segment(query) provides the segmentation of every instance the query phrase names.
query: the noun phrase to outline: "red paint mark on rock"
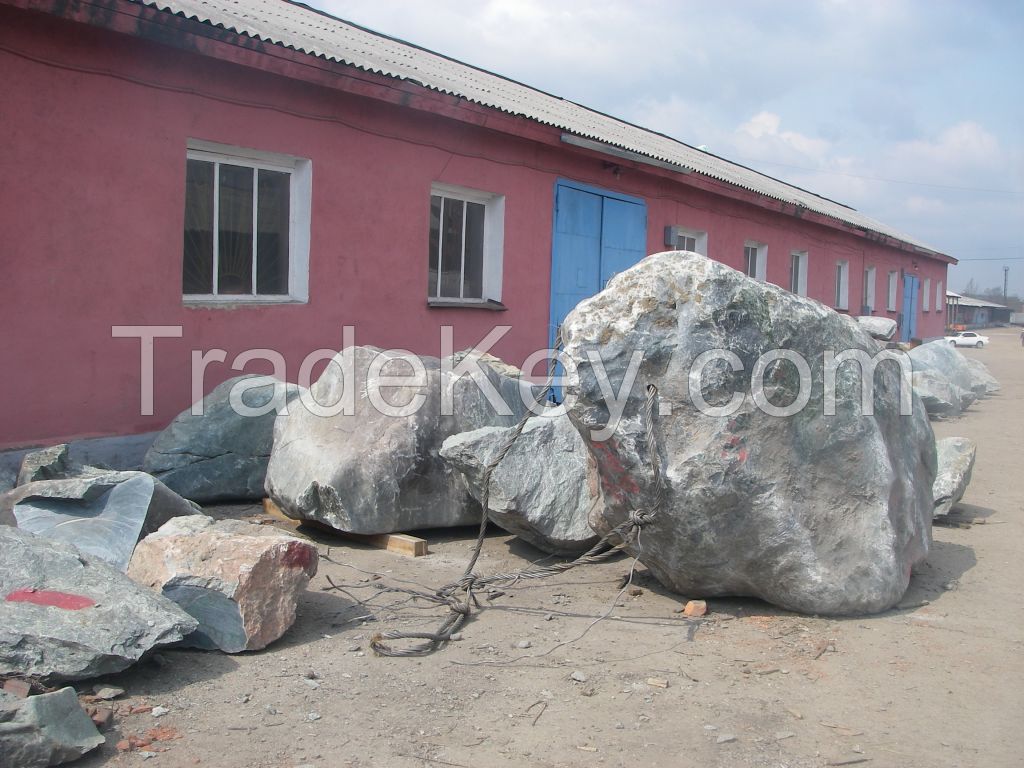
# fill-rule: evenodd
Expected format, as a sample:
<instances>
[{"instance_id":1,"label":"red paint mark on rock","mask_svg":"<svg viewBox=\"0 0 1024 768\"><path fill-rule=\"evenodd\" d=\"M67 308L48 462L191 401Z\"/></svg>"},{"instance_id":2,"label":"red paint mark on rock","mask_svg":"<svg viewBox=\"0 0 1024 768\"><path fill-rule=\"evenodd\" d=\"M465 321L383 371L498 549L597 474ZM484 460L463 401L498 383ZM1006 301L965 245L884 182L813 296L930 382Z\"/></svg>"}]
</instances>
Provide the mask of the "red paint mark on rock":
<instances>
[{"instance_id":1,"label":"red paint mark on rock","mask_svg":"<svg viewBox=\"0 0 1024 768\"><path fill-rule=\"evenodd\" d=\"M282 558L282 563L286 566L300 568L304 570L309 570L315 555L315 548L303 542L294 542L289 544Z\"/></svg>"},{"instance_id":2,"label":"red paint mark on rock","mask_svg":"<svg viewBox=\"0 0 1024 768\"><path fill-rule=\"evenodd\" d=\"M748 456L748 450L745 448L741 448L738 455L740 463L746 463Z\"/></svg>"},{"instance_id":3,"label":"red paint mark on rock","mask_svg":"<svg viewBox=\"0 0 1024 768\"><path fill-rule=\"evenodd\" d=\"M21 588L10 593L5 597L5 602L25 602L45 606L60 608L66 610L78 610L95 606L96 602L87 596L57 591L39 590L32 588Z\"/></svg>"}]
</instances>

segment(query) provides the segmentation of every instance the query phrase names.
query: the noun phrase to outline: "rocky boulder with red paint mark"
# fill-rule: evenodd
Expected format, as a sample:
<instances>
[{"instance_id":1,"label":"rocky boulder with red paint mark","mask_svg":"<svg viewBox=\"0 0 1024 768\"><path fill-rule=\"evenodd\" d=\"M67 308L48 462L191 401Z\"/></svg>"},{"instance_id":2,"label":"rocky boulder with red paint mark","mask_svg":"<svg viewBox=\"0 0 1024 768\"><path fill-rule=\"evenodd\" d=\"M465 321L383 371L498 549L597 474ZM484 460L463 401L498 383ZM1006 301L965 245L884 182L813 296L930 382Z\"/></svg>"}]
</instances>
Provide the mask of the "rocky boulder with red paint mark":
<instances>
[{"instance_id":1,"label":"rocky boulder with red paint mark","mask_svg":"<svg viewBox=\"0 0 1024 768\"><path fill-rule=\"evenodd\" d=\"M45 538L12 527L0 526L0 674L18 674L41 677L51 682L86 679L125 670L155 646L177 642L194 631L198 623L174 603L142 587L98 557L86 554L67 543Z\"/></svg>"},{"instance_id":2,"label":"rocky boulder with red paint mark","mask_svg":"<svg viewBox=\"0 0 1024 768\"><path fill-rule=\"evenodd\" d=\"M197 630L184 641L184 645L233 653L260 649L282 636L295 620L297 600L317 571L318 555L315 545L280 531L237 520L215 521L205 516L198 515L173 519L138 544L127 571L130 577L174 601L199 622Z\"/></svg>"},{"instance_id":3,"label":"rocky boulder with red paint mark","mask_svg":"<svg viewBox=\"0 0 1024 768\"><path fill-rule=\"evenodd\" d=\"M874 376L873 415L866 415L861 405L861 377L857 362L844 363L835 374L835 415L827 415L825 351L879 355L879 345L862 328L820 303L752 279L720 263L692 253L670 252L653 255L612 279L605 290L577 306L562 326L566 354L579 368L579 382L566 387L570 416L599 464L603 502L590 523L603 533L626 521L634 510L652 508L656 500L655 451L665 474L664 502L629 547L664 585L689 597L754 596L799 612L844 615L882 611L897 603L905 592L912 567L927 555L931 539L932 486L936 473L935 441L922 402L911 393L906 400L908 415L901 415L900 393L910 384L895 361L879 363ZM646 437L645 401L649 384L657 388L653 446ZM783 356L803 358L804 370Z\"/></svg>"}]
</instances>

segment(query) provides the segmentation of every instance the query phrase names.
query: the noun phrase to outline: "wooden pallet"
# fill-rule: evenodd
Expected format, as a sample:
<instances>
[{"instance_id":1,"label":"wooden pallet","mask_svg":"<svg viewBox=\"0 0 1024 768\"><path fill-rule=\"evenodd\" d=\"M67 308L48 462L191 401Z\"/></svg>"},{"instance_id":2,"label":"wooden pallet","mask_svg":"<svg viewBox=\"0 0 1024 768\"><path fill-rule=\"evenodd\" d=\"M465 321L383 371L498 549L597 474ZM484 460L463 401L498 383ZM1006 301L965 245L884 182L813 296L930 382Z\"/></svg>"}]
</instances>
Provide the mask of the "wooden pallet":
<instances>
[{"instance_id":1,"label":"wooden pallet","mask_svg":"<svg viewBox=\"0 0 1024 768\"><path fill-rule=\"evenodd\" d=\"M309 525L330 534L362 544L408 556L415 557L426 556L429 552L426 540L406 534L395 533L387 534L363 535L338 531L328 526L311 521L303 521L302 525ZM264 498L263 503L264 513L273 518L284 521L297 526L299 522L285 515L275 503L269 498Z\"/></svg>"}]
</instances>

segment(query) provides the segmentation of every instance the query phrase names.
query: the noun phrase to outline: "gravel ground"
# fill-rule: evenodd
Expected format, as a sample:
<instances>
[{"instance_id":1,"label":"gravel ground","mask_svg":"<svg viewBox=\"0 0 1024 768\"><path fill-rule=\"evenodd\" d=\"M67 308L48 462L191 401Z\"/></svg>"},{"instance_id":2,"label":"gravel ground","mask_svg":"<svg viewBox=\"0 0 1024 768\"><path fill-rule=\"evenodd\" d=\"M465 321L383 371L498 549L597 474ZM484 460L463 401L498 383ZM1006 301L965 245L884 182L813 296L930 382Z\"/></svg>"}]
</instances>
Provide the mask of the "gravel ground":
<instances>
[{"instance_id":1,"label":"gravel ground","mask_svg":"<svg viewBox=\"0 0 1024 768\"><path fill-rule=\"evenodd\" d=\"M633 585L612 607L632 560L623 558L549 580L521 585L490 601L464 628L462 640L425 659L376 658L367 647L372 633L390 628L434 628L440 612L379 591L376 584L401 584L433 589L458 577L469 555L475 531L464 529L428 533L431 555L412 560L314 532L310 534L338 565L325 561L300 605L299 619L285 637L265 651L234 656L172 649L132 670L104 681L127 689L105 746L76 765L222 766L226 768L370 766L790 766L854 765L915 767L1022 765L1017 738L1024 710L1024 603L1021 599L1024 489L1024 354L1017 330L993 330L991 346L963 352L986 362L1003 385L1002 394L976 404L962 419L934 424L937 437L964 435L978 442L978 460L961 514L980 522L965 528L935 527L932 552L898 609L877 616L839 620L795 615L754 600L714 600L705 619L685 619L679 612L687 597L666 592L638 565ZM484 573L521 567L543 556L505 534L490 534L477 570ZM163 738L144 751L117 752L117 741L161 726ZM260 516L258 506L213 509L216 514ZM163 706L167 714L128 713L130 707ZM330 590L329 578L346 592Z\"/></svg>"}]
</instances>

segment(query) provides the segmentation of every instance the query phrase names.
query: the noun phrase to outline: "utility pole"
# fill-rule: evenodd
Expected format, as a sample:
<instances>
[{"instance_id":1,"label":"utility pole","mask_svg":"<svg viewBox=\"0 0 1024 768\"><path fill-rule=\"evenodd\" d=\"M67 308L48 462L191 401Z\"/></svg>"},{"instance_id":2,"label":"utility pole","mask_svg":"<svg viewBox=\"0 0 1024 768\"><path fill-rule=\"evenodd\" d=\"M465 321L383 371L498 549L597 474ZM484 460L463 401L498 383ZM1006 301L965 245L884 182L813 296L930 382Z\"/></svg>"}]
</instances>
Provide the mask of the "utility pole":
<instances>
[{"instance_id":1,"label":"utility pole","mask_svg":"<svg viewBox=\"0 0 1024 768\"><path fill-rule=\"evenodd\" d=\"M1004 266L1004 280L1003 295L1004 305L1006 304L1008 295L1008 280L1009 266Z\"/></svg>"}]
</instances>

